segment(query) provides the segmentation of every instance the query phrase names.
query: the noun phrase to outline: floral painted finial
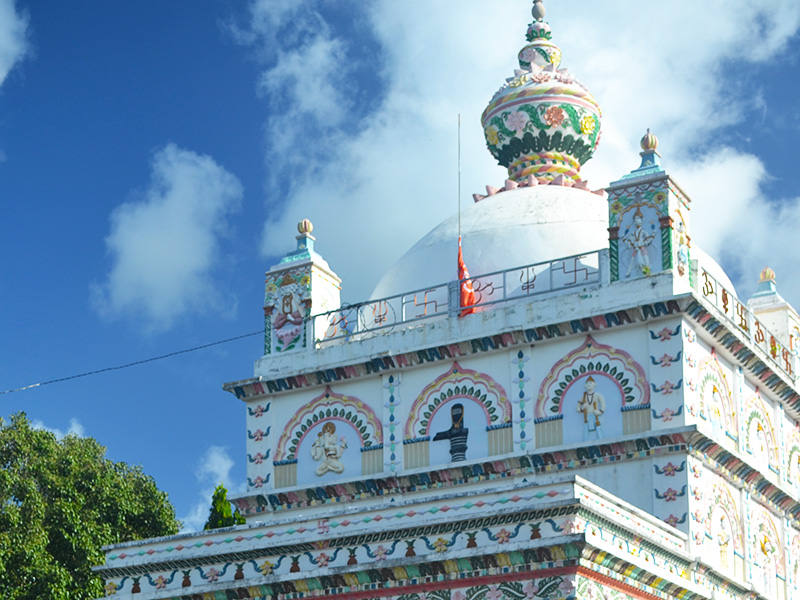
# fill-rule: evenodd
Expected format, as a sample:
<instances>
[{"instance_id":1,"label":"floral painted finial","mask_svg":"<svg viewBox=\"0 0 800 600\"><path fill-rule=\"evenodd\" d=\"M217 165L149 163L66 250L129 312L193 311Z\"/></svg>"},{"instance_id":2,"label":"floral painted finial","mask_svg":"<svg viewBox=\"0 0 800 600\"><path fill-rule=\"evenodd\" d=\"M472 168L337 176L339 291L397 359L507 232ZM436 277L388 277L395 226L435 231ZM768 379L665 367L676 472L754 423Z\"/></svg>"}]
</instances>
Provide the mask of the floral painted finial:
<instances>
[{"instance_id":1,"label":"floral painted finial","mask_svg":"<svg viewBox=\"0 0 800 600\"><path fill-rule=\"evenodd\" d=\"M544 20L545 12L543 0L534 0L532 10L533 22L528 26L525 45L518 54L519 67L494 96L482 115L482 123L488 148L499 164L507 168L510 182L536 181L540 183L555 183L566 186L585 185L580 176L580 167L593 155L600 138L601 110L589 90L562 66L562 51L552 40L552 29Z\"/></svg>"}]
</instances>

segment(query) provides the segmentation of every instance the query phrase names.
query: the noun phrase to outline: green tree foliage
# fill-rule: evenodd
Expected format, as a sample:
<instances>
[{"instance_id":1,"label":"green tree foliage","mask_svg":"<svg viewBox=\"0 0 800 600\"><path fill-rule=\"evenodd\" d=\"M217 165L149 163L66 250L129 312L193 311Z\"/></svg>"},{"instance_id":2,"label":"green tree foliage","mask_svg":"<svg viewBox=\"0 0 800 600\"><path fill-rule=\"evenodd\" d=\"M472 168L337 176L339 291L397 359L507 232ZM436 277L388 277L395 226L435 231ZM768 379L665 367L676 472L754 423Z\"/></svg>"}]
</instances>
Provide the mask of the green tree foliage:
<instances>
[{"instance_id":1,"label":"green tree foliage","mask_svg":"<svg viewBox=\"0 0 800 600\"><path fill-rule=\"evenodd\" d=\"M245 519L238 510L232 511L231 505L227 498L227 490L221 482L216 488L212 497L212 501L209 516L203 530L215 529L245 523Z\"/></svg>"},{"instance_id":2,"label":"green tree foliage","mask_svg":"<svg viewBox=\"0 0 800 600\"><path fill-rule=\"evenodd\" d=\"M105 449L93 439L70 435L59 440L50 432L33 428L24 413L17 413L7 422L0 418L0 598L7 600L57 600L98 598L104 595L102 579L91 572L91 567L104 563L103 545L176 533L180 525L166 494L158 489L153 479L143 473L140 467L114 462L105 458Z\"/></svg>"}]
</instances>

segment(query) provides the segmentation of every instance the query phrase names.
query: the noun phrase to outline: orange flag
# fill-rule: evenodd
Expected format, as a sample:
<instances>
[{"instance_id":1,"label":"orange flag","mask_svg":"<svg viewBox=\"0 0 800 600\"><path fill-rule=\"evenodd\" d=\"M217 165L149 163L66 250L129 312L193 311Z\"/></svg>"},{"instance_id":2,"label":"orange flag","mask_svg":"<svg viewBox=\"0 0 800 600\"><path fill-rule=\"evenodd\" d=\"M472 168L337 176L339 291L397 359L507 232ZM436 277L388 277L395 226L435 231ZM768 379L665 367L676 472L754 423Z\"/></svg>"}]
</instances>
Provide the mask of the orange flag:
<instances>
[{"instance_id":1,"label":"orange flag","mask_svg":"<svg viewBox=\"0 0 800 600\"><path fill-rule=\"evenodd\" d=\"M458 279L462 280L460 286L460 305L461 309L459 317L474 313L475 297L473 286L470 276L464 261L463 256L461 242L461 238L459 235L458 248Z\"/></svg>"}]
</instances>

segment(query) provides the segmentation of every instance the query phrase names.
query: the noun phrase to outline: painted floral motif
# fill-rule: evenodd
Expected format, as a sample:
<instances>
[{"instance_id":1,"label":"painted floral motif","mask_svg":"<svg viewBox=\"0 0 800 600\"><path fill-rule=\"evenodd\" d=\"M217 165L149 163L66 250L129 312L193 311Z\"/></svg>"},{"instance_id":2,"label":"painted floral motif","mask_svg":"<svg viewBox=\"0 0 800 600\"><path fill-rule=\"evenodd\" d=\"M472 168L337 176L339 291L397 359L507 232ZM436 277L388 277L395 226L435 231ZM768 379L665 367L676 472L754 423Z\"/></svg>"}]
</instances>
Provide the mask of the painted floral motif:
<instances>
[{"instance_id":1,"label":"painted floral motif","mask_svg":"<svg viewBox=\"0 0 800 600\"><path fill-rule=\"evenodd\" d=\"M116 584L112 582L108 582L105 586L105 593L107 596L111 596L116 594L117 590Z\"/></svg>"},{"instance_id":2,"label":"painted floral motif","mask_svg":"<svg viewBox=\"0 0 800 600\"><path fill-rule=\"evenodd\" d=\"M319 567L327 567L332 557L323 552L316 557L316 562Z\"/></svg>"},{"instance_id":3,"label":"painted floral motif","mask_svg":"<svg viewBox=\"0 0 800 600\"><path fill-rule=\"evenodd\" d=\"M550 106L545 112L543 118L546 124L552 127L558 126L564 121L565 117L565 113L563 109L557 106Z\"/></svg>"},{"instance_id":4,"label":"painted floral motif","mask_svg":"<svg viewBox=\"0 0 800 600\"><path fill-rule=\"evenodd\" d=\"M528 581L523 588L525 595L528 600L533 600L536 596L538 592L538 586L532 582Z\"/></svg>"},{"instance_id":5,"label":"painted floral motif","mask_svg":"<svg viewBox=\"0 0 800 600\"><path fill-rule=\"evenodd\" d=\"M658 474L666 476L674 477L677 472L683 471L684 467L679 467L671 462L670 462L659 470L657 466L655 467Z\"/></svg>"},{"instance_id":6,"label":"painted floral motif","mask_svg":"<svg viewBox=\"0 0 800 600\"><path fill-rule=\"evenodd\" d=\"M594 118L590 115L584 115L580 120L580 129L583 134L590 134L594 132L596 126Z\"/></svg>"},{"instance_id":7,"label":"painted floral motif","mask_svg":"<svg viewBox=\"0 0 800 600\"><path fill-rule=\"evenodd\" d=\"M539 71L532 76L533 80L538 83L545 83L551 79L551 75L543 71Z\"/></svg>"},{"instance_id":8,"label":"painted floral motif","mask_svg":"<svg viewBox=\"0 0 800 600\"><path fill-rule=\"evenodd\" d=\"M499 589L497 585L491 585L486 593L486 600L502 600L503 594Z\"/></svg>"},{"instance_id":9,"label":"painted floral motif","mask_svg":"<svg viewBox=\"0 0 800 600\"><path fill-rule=\"evenodd\" d=\"M682 517L678 517L671 513L664 521L669 525L675 527L679 524L685 522L686 518L686 514Z\"/></svg>"},{"instance_id":10,"label":"painted floral motif","mask_svg":"<svg viewBox=\"0 0 800 600\"><path fill-rule=\"evenodd\" d=\"M529 64L534 62L536 58L537 54L534 48L529 47L524 49L520 56L521 60Z\"/></svg>"},{"instance_id":11,"label":"painted floral motif","mask_svg":"<svg viewBox=\"0 0 800 600\"><path fill-rule=\"evenodd\" d=\"M253 481L253 487L260 488L262 487L265 482L265 479L261 476L257 476Z\"/></svg>"},{"instance_id":12,"label":"painted floral motif","mask_svg":"<svg viewBox=\"0 0 800 600\"><path fill-rule=\"evenodd\" d=\"M502 528L496 535L497 540L499 544L503 544L509 542L511 536L511 532L504 528Z\"/></svg>"},{"instance_id":13,"label":"painted floral motif","mask_svg":"<svg viewBox=\"0 0 800 600\"><path fill-rule=\"evenodd\" d=\"M215 582L219 579L220 573L220 571L214 568L210 568L206 574L206 579L210 582Z\"/></svg>"},{"instance_id":14,"label":"painted floral motif","mask_svg":"<svg viewBox=\"0 0 800 600\"><path fill-rule=\"evenodd\" d=\"M264 575L268 575L272 574L275 566L274 563L267 560L262 563L258 568L259 572Z\"/></svg>"},{"instance_id":15,"label":"painted floral motif","mask_svg":"<svg viewBox=\"0 0 800 600\"><path fill-rule=\"evenodd\" d=\"M262 441L265 435L265 432L260 429L257 430L251 434L252 439L257 442L258 442Z\"/></svg>"},{"instance_id":16,"label":"painted floral motif","mask_svg":"<svg viewBox=\"0 0 800 600\"><path fill-rule=\"evenodd\" d=\"M487 140L490 145L497 145L499 141L499 133L498 129L494 126L490 126L485 129L485 136Z\"/></svg>"},{"instance_id":17,"label":"painted floral motif","mask_svg":"<svg viewBox=\"0 0 800 600\"><path fill-rule=\"evenodd\" d=\"M266 458L266 456L260 452L257 452L252 458L252 462L255 464L262 464L264 459Z\"/></svg>"},{"instance_id":18,"label":"painted floral motif","mask_svg":"<svg viewBox=\"0 0 800 600\"><path fill-rule=\"evenodd\" d=\"M517 111L509 114L506 120L506 123L510 130L512 130L518 133L523 131L528 122L528 117L523 112Z\"/></svg>"},{"instance_id":19,"label":"painted floral motif","mask_svg":"<svg viewBox=\"0 0 800 600\"><path fill-rule=\"evenodd\" d=\"M682 379L677 382L678 383L673 383L668 380L663 383L660 387L656 387L655 384L650 384L654 392L660 392L665 395L670 395L676 390L680 389L682 383Z\"/></svg>"},{"instance_id":20,"label":"painted floral motif","mask_svg":"<svg viewBox=\"0 0 800 600\"><path fill-rule=\"evenodd\" d=\"M610 209L613 214L617 214L622 211L624 207L622 203L618 200L613 200L615 201L611 202Z\"/></svg>"},{"instance_id":21,"label":"painted floral motif","mask_svg":"<svg viewBox=\"0 0 800 600\"><path fill-rule=\"evenodd\" d=\"M164 589L169 581L162 575L157 576L153 581L154 586L155 585L156 589Z\"/></svg>"},{"instance_id":22,"label":"painted floral motif","mask_svg":"<svg viewBox=\"0 0 800 600\"><path fill-rule=\"evenodd\" d=\"M376 560L380 561L386 559L389 552L387 548L383 545L379 545L374 552Z\"/></svg>"},{"instance_id":23,"label":"painted floral motif","mask_svg":"<svg viewBox=\"0 0 800 600\"><path fill-rule=\"evenodd\" d=\"M441 553L447 551L448 547L447 541L440 537L435 541L433 542L433 546L436 552Z\"/></svg>"}]
</instances>

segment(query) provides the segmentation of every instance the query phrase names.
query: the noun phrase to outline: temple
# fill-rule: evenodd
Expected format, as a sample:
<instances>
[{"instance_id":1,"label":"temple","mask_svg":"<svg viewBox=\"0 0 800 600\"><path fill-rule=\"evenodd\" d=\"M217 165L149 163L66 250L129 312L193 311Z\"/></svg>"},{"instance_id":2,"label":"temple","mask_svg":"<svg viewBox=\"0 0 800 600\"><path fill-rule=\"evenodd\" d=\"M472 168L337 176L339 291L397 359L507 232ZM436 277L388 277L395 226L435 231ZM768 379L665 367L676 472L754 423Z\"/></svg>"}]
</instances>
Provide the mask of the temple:
<instances>
[{"instance_id":1,"label":"temple","mask_svg":"<svg viewBox=\"0 0 800 600\"><path fill-rule=\"evenodd\" d=\"M490 101L481 119L489 152L509 171L507 181L478 195L460 217L470 276L457 280L458 223L455 214L421 239L379 280L370 299L350 306L340 303L341 280L322 257L327 238L306 220L298 225L297 247L266 273L264 350L251 377L224 385L246 411L247 491L232 500L247 519L246 525L111 546L97 571L105 578L108 597L178 600L345 598L407 600L705 599L800 600L800 396L797 379L800 315L779 295L774 271L764 269L756 295L743 301L721 267L692 242L691 200L665 170L654 133L643 135L640 157L618 157L627 172L605 189L592 191L580 168L598 150L602 110L592 95L564 66L541 0L536 0L517 68Z\"/></svg>"}]
</instances>

